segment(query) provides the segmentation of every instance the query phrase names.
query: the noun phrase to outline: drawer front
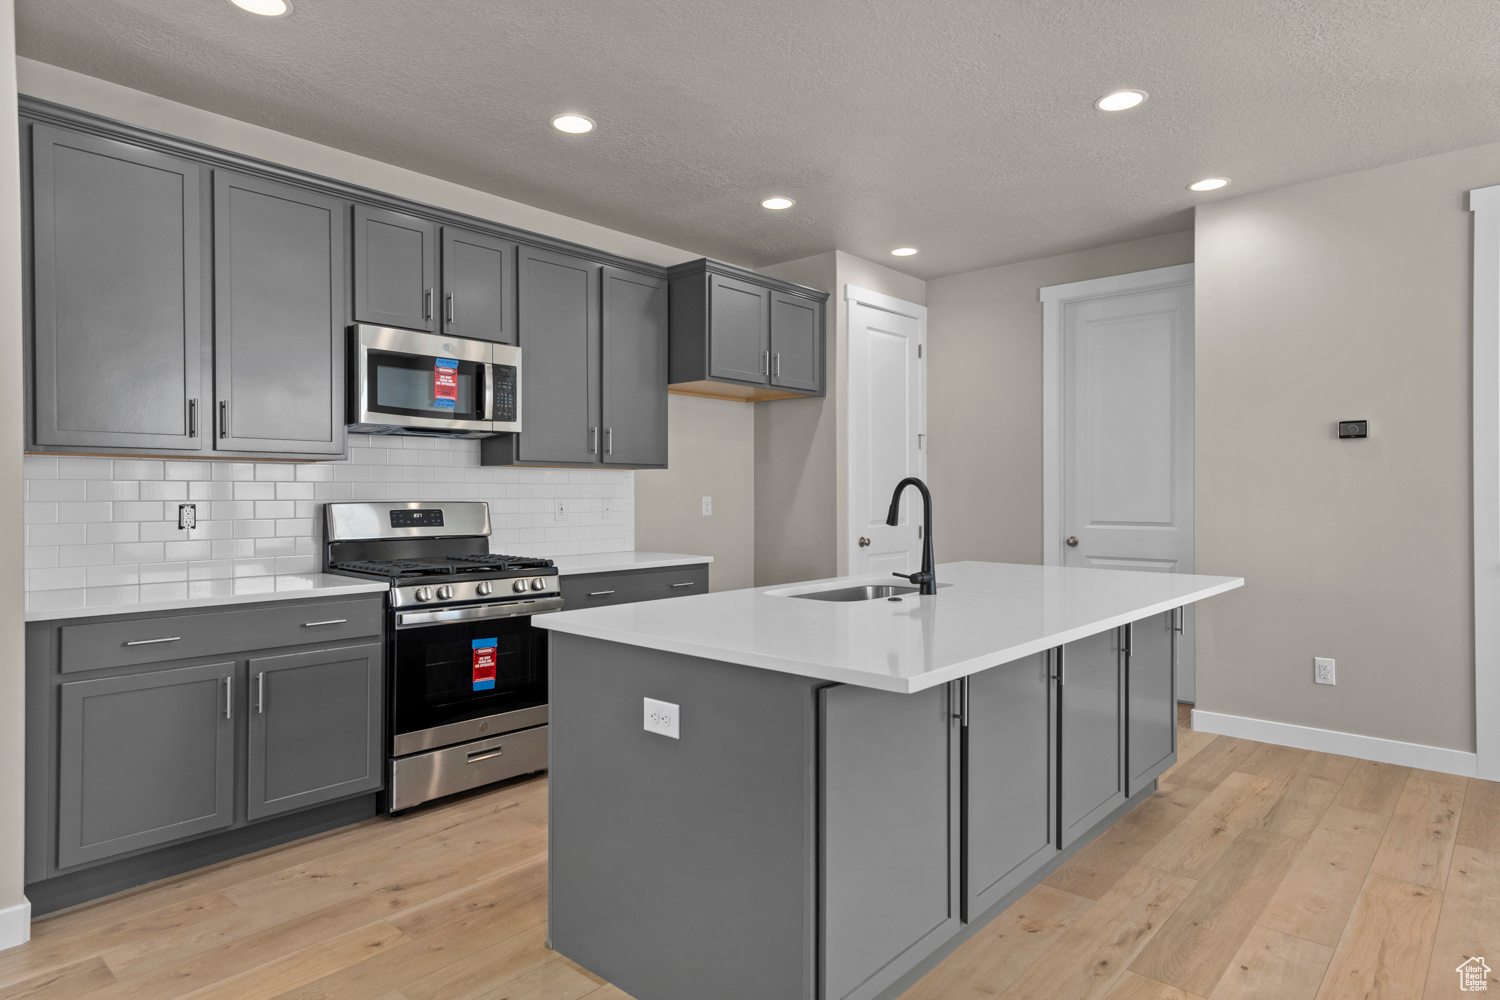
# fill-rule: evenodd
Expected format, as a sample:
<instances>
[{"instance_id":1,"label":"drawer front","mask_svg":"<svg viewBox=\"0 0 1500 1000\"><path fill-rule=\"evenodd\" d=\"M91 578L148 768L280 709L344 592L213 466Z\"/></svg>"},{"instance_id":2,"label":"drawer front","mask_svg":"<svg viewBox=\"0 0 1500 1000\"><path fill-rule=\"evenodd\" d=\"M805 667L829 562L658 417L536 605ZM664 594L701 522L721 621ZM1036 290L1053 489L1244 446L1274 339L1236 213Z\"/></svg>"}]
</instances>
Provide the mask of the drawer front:
<instances>
[{"instance_id":1,"label":"drawer front","mask_svg":"<svg viewBox=\"0 0 1500 1000\"><path fill-rule=\"evenodd\" d=\"M657 570L646 570L562 577L561 587L565 610L614 605L706 593L708 589L708 564L701 564Z\"/></svg>"},{"instance_id":2,"label":"drawer front","mask_svg":"<svg viewBox=\"0 0 1500 1000\"><path fill-rule=\"evenodd\" d=\"M339 641L382 634L384 601L378 598L310 604L295 603L243 610L187 615L136 618L120 621L60 627L60 671L64 673L137 665L247 650Z\"/></svg>"},{"instance_id":3,"label":"drawer front","mask_svg":"<svg viewBox=\"0 0 1500 1000\"><path fill-rule=\"evenodd\" d=\"M391 811L401 811L430 800L506 779L543 770L548 766L548 727L544 725L518 732L397 759L391 764L390 805Z\"/></svg>"}]
</instances>

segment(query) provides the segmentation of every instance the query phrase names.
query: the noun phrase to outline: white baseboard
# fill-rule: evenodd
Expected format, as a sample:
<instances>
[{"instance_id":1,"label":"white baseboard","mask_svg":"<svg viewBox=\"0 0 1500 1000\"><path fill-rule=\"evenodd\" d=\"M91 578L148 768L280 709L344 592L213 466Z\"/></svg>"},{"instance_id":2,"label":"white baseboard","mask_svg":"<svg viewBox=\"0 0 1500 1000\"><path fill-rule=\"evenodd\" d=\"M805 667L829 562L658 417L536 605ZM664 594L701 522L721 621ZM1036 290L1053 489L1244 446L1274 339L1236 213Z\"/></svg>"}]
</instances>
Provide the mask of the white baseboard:
<instances>
[{"instance_id":1,"label":"white baseboard","mask_svg":"<svg viewBox=\"0 0 1500 1000\"><path fill-rule=\"evenodd\" d=\"M1317 728L1204 711L1194 708L1191 713L1193 730L1233 737L1470 777L1477 775L1477 759L1475 753Z\"/></svg>"},{"instance_id":2,"label":"white baseboard","mask_svg":"<svg viewBox=\"0 0 1500 1000\"><path fill-rule=\"evenodd\" d=\"M0 910L0 951L23 944L30 940L31 904L23 899L22 903Z\"/></svg>"}]
</instances>

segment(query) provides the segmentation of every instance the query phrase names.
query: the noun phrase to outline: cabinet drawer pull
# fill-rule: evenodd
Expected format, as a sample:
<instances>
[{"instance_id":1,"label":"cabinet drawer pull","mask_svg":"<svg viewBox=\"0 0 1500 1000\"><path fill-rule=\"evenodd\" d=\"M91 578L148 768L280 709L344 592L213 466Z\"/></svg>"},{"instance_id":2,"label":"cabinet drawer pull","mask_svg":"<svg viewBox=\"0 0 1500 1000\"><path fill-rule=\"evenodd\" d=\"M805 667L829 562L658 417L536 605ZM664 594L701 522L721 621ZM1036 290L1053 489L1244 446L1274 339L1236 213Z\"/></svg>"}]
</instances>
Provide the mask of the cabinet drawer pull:
<instances>
[{"instance_id":1,"label":"cabinet drawer pull","mask_svg":"<svg viewBox=\"0 0 1500 1000\"><path fill-rule=\"evenodd\" d=\"M133 640L127 641L123 644L128 647L167 643L181 641L182 637L178 636L167 637L139 640Z\"/></svg>"},{"instance_id":2,"label":"cabinet drawer pull","mask_svg":"<svg viewBox=\"0 0 1500 1000\"><path fill-rule=\"evenodd\" d=\"M477 751L469 754L467 758L467 763L475 763L501 756L503 752L503 747L499 747L489 751Z\"/></svg>"},{"instance_id":3,"label":"cabinet drawer pull","mask_svg":"<svg viewBox=\"0 0 1500 1000\"><path fill-rule=\"evenodd\" d=\"M225 719L232 719L232 676L227 675L223 678L225 693Z\"/></svg>"},{"instance_id":4,"label":"cabinet drawer pull","mask_svg":"<svg viewBox=\"0 0 1500 1000\"><path fill-rule=\"evenodd\" d=\"M602 590L604 591L593 592L589 592L587 596L591 597L606 596L615 594L616 590Z\"/></svg>"},{"instance_id":5,"label":"cabinet drawer pull","mask_svg":"<svg viewBox=\"0 0 1500 1000\"><path fill-rule=\"evenodd\" d=\"M348 619L335 619L331 620L317 621L304 623L303 627L314 627L334 625L347 623Z\"/></svg>"},{"instance_id":6,"label":"cabinet drawer pull","mask_svg":"<svg viewBox=\"0 0 1500 1000\"><path fill-rule=\"evenodd\" d=\"M675 588L690 587L694 585L693 581L674 583L670 585L671 588Z\"/></svg>"},{"instance_id":7,"label":"cabinet drawer pull","mask_svg":"<svg viewBox=\"0 0 1500 1000\"><path fill-rule=\"evenodd\" d=\"M264 684L265 672L263 671L257 675L257 712L264 715L265 707L265 697Z\"/></svg>"}]
</instances>

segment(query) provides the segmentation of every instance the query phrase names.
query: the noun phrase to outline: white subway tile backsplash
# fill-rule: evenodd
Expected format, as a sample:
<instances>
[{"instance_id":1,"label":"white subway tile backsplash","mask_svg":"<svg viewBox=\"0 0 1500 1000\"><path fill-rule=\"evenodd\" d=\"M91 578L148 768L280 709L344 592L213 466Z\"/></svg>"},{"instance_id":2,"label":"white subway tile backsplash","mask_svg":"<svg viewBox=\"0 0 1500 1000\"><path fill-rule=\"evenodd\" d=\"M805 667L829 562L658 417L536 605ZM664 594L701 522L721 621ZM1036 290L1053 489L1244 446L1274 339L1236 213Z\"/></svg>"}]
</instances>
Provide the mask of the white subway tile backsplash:
<instances>
[{"instance_id":1,"label":"white subway tile backsplash","mask_svg":"<svg viewBox=\"0 0 1500 1000\"><path fill-rule=\"evenodd\" d=\"M492 550L539 556L626 550L634 547L634 475L630 471L481 468L478 441L398 436L350 435L348 459L327 463L273 463L26 456L26 561L30 608L63 608L216 592L231 578L319 570L322 558L322 505L328 501L481 499L491 503ZM197 528L177 528L177 503L197 504ZM557 497L569 500L568 519L556 522L551 511ZM603 513L604 497L610 499L611 513Z\"/></svg>"}]
</instances>

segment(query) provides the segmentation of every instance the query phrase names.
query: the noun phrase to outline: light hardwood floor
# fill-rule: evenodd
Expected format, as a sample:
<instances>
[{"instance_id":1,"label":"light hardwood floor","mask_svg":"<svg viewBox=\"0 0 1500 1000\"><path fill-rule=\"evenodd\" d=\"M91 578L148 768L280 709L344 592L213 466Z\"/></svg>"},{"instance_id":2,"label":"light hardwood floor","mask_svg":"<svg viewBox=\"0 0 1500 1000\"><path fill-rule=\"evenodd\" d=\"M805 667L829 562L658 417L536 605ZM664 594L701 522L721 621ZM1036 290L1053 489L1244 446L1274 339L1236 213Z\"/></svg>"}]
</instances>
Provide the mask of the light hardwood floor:
<instances>
[{"instance_id":1,"label":"light hardwood floor","mask_svg":"<svg viewBox=\"0 0 1500 1000\"><path fill-rule=\"evenodd\" d=\"M1500 785L1191 732L1182 718L1179 762L1154 794L930 972L903 1000L1250 1000L1342 1000L1352 998L1431 1000L1460 996L1457 965L1478 954L1500 970ZM546 781L535 779L390 820L376 820L176 878L37 921L32 943L0 954L0 1000L577 1000L630 1000L625 994L545 948Z\"/></svg>"}]
</instances>

